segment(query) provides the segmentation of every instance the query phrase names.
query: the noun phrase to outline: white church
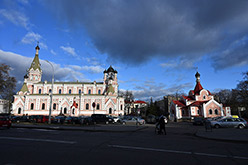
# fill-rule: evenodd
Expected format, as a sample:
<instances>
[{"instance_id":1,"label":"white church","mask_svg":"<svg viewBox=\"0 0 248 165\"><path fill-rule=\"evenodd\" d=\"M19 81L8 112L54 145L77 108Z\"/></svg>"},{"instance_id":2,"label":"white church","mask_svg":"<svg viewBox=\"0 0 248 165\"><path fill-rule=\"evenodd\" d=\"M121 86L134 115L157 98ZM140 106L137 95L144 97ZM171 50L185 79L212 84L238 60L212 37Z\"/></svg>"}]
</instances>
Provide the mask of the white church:
<instances>
[{"instance_id":1,"label":"white church","mask_svg":"<svg viewBox=\"0 0 248 165\"><path fill-rule=\"evenodd\" d=\"M118 95L118 86L117 71L111 66L103 72L104 74L103 82L53 82L41 81L42 77L42 71L39 59L39 46L36 46L36 53L27 74L24 77L24 82L22 87L20 91L14 96L13 109L12 114L17 115L49 115L49 110L51 107L51 115L54 116L60 115L71 116L89 116L94 113L95 114L106 114L114 116L124 115L124 98Z\"/></svg>"}]
</instances>

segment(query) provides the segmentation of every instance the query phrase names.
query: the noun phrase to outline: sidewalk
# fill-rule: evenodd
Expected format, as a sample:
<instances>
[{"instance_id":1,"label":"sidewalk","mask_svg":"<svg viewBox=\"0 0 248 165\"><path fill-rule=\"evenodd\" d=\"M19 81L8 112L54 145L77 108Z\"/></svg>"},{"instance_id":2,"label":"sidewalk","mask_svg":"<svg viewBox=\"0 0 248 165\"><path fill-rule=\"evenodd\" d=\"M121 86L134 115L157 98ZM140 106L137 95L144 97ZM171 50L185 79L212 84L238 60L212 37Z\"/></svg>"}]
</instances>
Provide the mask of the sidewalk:
<instances>
[{"instance_id":1,"label":"sidewalk","mask_svg":"<svg viewBox=\"0 0 248 165\"><path fill-rule=\"evenodd\" d=\"M137 126L119 125L92 125L88 126L72 125L59 125L51 124L53 125L43 124L12 124L12 128L19 128L38 129L42 129L59 130L78 131L98 132L134 132L148 128L147 126Z\"/></svg>"},{"instance_id":2,"label":"sidewalk","mask_svg":"<svg viewBox=\"0 0 248 165\"><path fill-rule=\"evenodd\" d=\"M244 129L228 128L221 128L219 129L212 129L212 131L208 130L207 132L205 129L202 129L198 130L195 134L195 136L208 139L223 141L233 142L248 143L248 129Z\"/></svg>"}]
</instances>

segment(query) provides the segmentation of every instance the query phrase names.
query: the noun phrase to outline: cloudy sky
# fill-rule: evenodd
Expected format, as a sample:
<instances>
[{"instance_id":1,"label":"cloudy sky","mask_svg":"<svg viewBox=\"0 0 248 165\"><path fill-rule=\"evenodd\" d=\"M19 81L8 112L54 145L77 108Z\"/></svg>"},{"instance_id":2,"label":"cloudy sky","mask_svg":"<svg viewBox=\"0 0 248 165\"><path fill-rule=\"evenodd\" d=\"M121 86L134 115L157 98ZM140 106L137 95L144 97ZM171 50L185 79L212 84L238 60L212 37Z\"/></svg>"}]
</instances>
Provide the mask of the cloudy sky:
<instances>
[{"instance_id":1,"label":"cloudy sky","mask_svg":"<svg viewBox=\"0 0 248 165\"><path fill-rule=\"evenodd\" d=\"M23 77L28 69L35 54L35 47L38 41L41 49L39 53L43 71L43 80L51 81L51 66L43 60L52 62L55 69L55 81L103 81L103 71L111 65L118 71L119 86L120 90L129 90L133 91L135 98L145 100L150 97L157 99L161 98L165 95L180 92L188 93L189 90L194 88L196 67L200 73L203 87L213 92L222 89L233 89L242 78L242 73L248 70L248 1L244 0L166 0L57 0L0 0L0 63L5 63L11 66L11 74L18 79L18 89L23 82Z\"/></svg>"}]
</instances>

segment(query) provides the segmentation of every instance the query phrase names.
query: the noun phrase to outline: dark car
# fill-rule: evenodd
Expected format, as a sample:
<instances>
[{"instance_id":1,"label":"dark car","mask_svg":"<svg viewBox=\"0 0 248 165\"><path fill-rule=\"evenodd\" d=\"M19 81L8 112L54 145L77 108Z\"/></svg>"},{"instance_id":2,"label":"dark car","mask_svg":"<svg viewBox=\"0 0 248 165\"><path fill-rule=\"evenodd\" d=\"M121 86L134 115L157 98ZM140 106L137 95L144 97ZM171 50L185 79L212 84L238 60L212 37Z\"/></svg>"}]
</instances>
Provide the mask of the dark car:
<instances>
[{"instance_id":1,"label":"dark car","mask_svg":"<svg viewBox=\"0 0 248 165\"><path fill-rule=\"evenodd\" d=\"M30 122L39 123L48 123L49 120L49 116L39 115L31 115L30 118ZM51 116L51 123L54 119L53 116L52 118Z\"/></svg>"},{"instance_id":2,"label":"dark car","mask_svg":"<svg viewBox=\"0 0 248 165\"><path fill-rule=\"evenodd\" d=\"M13 116L12 115L11 120L13 123L25 122L29 122L30 121L30 117L28 116Z\"/></svg>"},{"instance_id":3,"label":"dark car","mask_svg":"<svg viewBox=\"0 0 248 165\"><path fill-rule=\"evenodd\" d=\"M80 124L83 125L93 125L94 124L93 119L89 116L82 116L84 117L80 117Z\"/></svg>"},{"instance_id":4,"label":"dark car","mask_svg":"<svg viewBox=\"0 0 248 165\"><path fill-rule=\"evenodd\" d=\"M0 116L0 127L5 127L9 129L11 126L11 120L9 116Z\"/></svg>"},{"instance_id":5,"label":"dark car","mask_svg":"<svg viewBox=\"0 0 248 165\"><path fill-rule=\"evenodd\" d=\"M194 117L193 125L203 125L204 123L204 118L200 117Z\"/></svg>"},{"instance_id":6,"label":"dark car","mask_svg":"<svg viewBox=\"0 0 248 165\"><path fill-rule=\"evenodd\" d=\"M53 121L52 119L52 123L59 124L64 124L66 117L64 116L55 116Z\"/></svg>"},{"instance_id":7,"label":"dark car","mask_svg":"<svg viewBox=\"0 0 248 165\"><path fill-rule=\"evenodd\" d=\"M79 117L75 117L70 116L66 117L64 122L68 124L80 124L80 118Z\"/></svg>"},{"instance_id":8,"label":"dark car","mask_svg":"<svg viewBox=\"0 0 248 165\"><path fill-rule=\"evenodd\" d=\"M94 123L98 124L99 123L107 124L111 123L115 123L114 122L113 118L112 118L105 114L92 114L91 117Z\"/></svg>"}]
</instances>

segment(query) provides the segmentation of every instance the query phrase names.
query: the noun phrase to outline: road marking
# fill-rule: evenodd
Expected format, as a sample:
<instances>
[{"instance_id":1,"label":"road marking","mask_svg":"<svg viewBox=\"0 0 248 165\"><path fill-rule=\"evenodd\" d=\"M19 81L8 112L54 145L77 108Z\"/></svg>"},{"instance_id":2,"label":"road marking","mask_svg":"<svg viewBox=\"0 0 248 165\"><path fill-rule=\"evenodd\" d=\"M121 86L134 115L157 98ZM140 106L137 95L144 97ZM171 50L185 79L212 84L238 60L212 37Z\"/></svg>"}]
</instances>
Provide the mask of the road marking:
<instances>
[{"instance_id":1,"label":"road marking","mask_svg":"<svg viewBox=\"0 0 248 165\"><path fill-rule=\"evenodd\" d=\"M205 153L191 152L185 151L169 150L163 149L149 148L139 147L129 146L113 145L108 145L109 147L118 148L130 149L139 150L153 151L160 152L164 152L175 153L184 154L193 155L193 154L197 155L213 157L230 158L240 159L244 159L248 160L248 157L233 156L229 155L212 154Z\"/></svg>"},{"instance_id":2,"label":"road marking","mask_svg":"<svg viewBox=\"0 0 248 165\"><path fill-rule=\"evenodd\" d=\"M59 143L70 144L74 144L77 142L73 141L68 141L56 140L42 139L37 139L27 138L23 138L9 137L0 137L0 139L13 140L18 140L31 141L44 142Z\"/></svg>"}]
</instances>

